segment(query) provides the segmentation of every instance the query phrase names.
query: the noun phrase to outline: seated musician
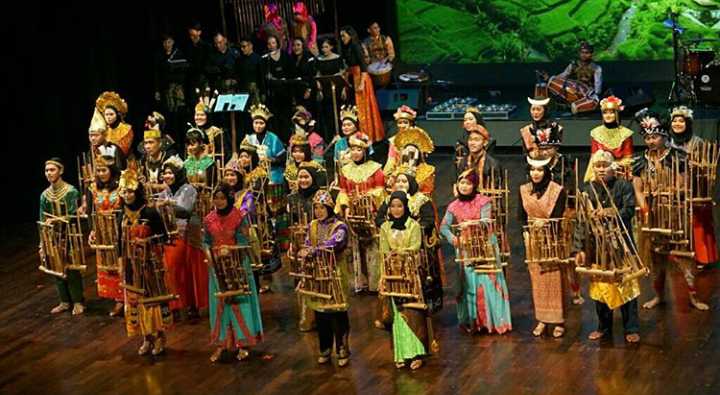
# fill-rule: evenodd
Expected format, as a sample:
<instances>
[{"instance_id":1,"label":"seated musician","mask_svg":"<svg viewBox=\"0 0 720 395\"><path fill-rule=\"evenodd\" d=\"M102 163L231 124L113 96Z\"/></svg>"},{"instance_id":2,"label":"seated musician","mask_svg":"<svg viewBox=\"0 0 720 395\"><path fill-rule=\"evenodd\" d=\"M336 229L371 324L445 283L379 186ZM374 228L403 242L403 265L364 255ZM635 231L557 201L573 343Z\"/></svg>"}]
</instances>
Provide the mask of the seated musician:
<instances>
[{"instance_id":1,"label":"seated musician","mask_svg":"<svg viewBox=\"0 0 720 395\"><path fill-rule=\"evenodd\" d=\"M120 252L125 284L137 285L135 279L140 276L146 276L147 272L162 276L158 281L162 282L164 289L171 293L172 283L163 270L153 270L151 265L145 273L133 272L141 268L132 265L129 257L130 251L123 248L134 240L143 239L155 236L165 236L165 229L160 215L156 209L148 206L145 189L138 179L138 174L131 169L122 172L119 184L123 202L120 217L120 227L121 235ZM141 298L154 295L136 293L130 288L126 288L124 293L125 301L125 319L128 336L143 336L143 342L138 351L138 355L145 355L150 352L154 355L163 354L166 341L166 331L170 329L173 323L173 317L168 302L153 304L145 304L141 302ZM162 267L163 263L162 244L165 238L161 237L150 248L156 249L158 259L153 263Z\"/></svg>"},{"instance_id":2,"label":"seated musician","mask_svg":"<svg viewBox=\"0 0 720 395\"><path fill-rule=\"evenodd\" d=\"M76 214L80 197L79 191L73 186L62 179L65 166L59 158L50 158L45 163L45 176L50 185L40 196L40 212L39 221L49 223L53 221L52 217L62 217ZM71 310L73 315L81 315L85 311L81 271L72 269L66 269L65 277L53 276L59 296L60 303L51 310L52 315ZM44 261L50 259L41 244L40 249L40 256Z\"/></svg>"},{"instance_id":3,"label":"seated musician","mask_svg":"<svg viewBox=\"0 0 720 395\"><path fill-rule=\"evenodd\" d=\"M477 333L484 329L491 333L504 334L512 329L508 289L503 271L488 273L477 272L472 265L464 265L459 269L463 280L458 281L460 288L457 295L458 305L457 315L460 326L469 334ZM477 192L480 180L476 172L469 169L460 175L454 187L456 199L449 204L441 225L441 233L446 240L457 249L460 245L460 240L451 229L452 225L462 224L470 221L491 219L492 207L491 199ZM493 235L489 242L494 245L495 249L499 249L498 239ZM495 258L499 261L499 256Z\"/></svg>"},{"instance_id":4,"label":"seated musician","mask_svg":"<svg viewBox=\"0 0 720 395\"><path fill-rule=\"evenodd\" d=\"M654 208L651 202L654 196L667 181L663 182L659 175L669 176L676 171L685 177L686 173L685 161L687 157L685 152L668 145L668 132L661 123L657 114L651 113L645 113L640 121L641 133L647 148L643 153L637 155L633 161L633 182L636 192L639 196L638 204L643 217L654 216L660 217ZM664 301L664 292L667 268L670 262L676 263L683 275L688 287L690 305L699 310L708 310L710 306L698 300L695 284L694 260L680 256L668 255L668 240L664 237L649 236L649 243L639 243L642 250L648 250L653 269L653 286L656 296L649 301L643 304L643 308L651 309ZM690 221L689 212L683 212L683 221ZM665 224L652 224L652 227L672 227ZM675 191L680 186L670 186L671 190ZM643 192L648 192L649 196L645 196ZM689 238L690 234L684 237Z\"/></svg>"},{"instance_id":5,"label":"seated musician","mask_svg":"<svg viewBox=\"0 0 720 395\"><path fill-rule=\"evenodd\" d=\"M602 281L595 281L591 280L589 290L590 299L595 300L596 311L598 318L598 328L589 334L588 338L592 341L611 336L613 324L613 309L620 307L623 318L623 323L626 342L635 343L640 340L639 331L638 305L637 298L641 292L637 278L625 283L618 283ZM594 179L583 187L583 192L588 194L592 199L596 200L593 189L598 193L597 201L602 205L602 209L598 208L594 215L603 216L615 215L612 205L616 207L620 218L628 230L632 229L631 222L635 212L635 195L632 185L627 181L615 175L615 162L613 156L610 152L599 150L594 153L588 166L593 166ZM582 265L594 255L594 243L589 241L592 237L587 227L582 224L578 224L575 229L573 240L573 252L577 266ZM632 235L627 233L628 242L633 243ZM583 251L586 245L590 245L589 253Z\"/></svg>"},{"instance_id":6,"label":"seated musician","mask_svg":"<svg viewBox=\"0 0 720 395\"><path fill-rule=\"evenodd\" d=\"M365 60L367 64L378 62L385 62L392 63L395 59L395 52L393 42L391 37L381 34L381 30L378 22L374 21L368 26L367 31L369 35L362 43Z\"/></svg>"},{"instance_id":7,"label":"seated musician","mask_svg":"<svg viewBox=\"0 0 720 395\"><path fill-rule=\"evenodd\" d=\"M561 185L553 181L549 165L551 158L538 160L527 157L530 181L520 186L520 203L518 212L521 224L531 227L545 225L544 219L555 219L562 218L565 210L567 194ZM562 337L565 331L564 324L565 312L564 308L563 277L561 268L558 264L548 267L544 267L539 263L529 263L528 267L532 288L532 295L535 312L535 317L538 323L532 333L537 337L543 334L547 325L555 325L552 335L556 338ZM531 243L542 243L546 240L527 240ZM568 257L558 255L557 259L564 259ZM526 258L529 258L530 251L526 251Z\"/></svg>"},{"instance_id":8,"label":"seated musician","mask_svg":"<svg viewBox=\"0 0 720 395\"><path fill-rule=\"evenodd\" d=\"M392 311L392 332L394 359L397 368L401 368L410 361L410 368L414 370L422 366L422 357L429 353L432 329L428 316L428 309L417 307L417 300L393 296L388 298ZM380 228L380 251L383 258L383 266L388 264L390 255L394 253L414 253L418 258L422 243L422 229L419 223L411 217L408 198L404 191L396 191L390 195L387 219ZM411 262L416 265L418 288L414 290L417 297L422 297L422 289L419 278L420 264L419 259ZM405 305L413 301L415 305ZM387 268L382 269L386 272ZM416 279L407 279L411 281Z\"/></svg>"},{"instance_id":9,"label":"seated musician","mask_svg":"<svg viewBox=\"0 0 720 395\"><path fill-rule=\"evenodd\" d=\"M204 240L203 245L208 266L209 296L209 317L211 332L211 341L218 347L209 359L213 362L219 361L223 353L237 347L237 360L245 360L249 355L247 347L255 345L263 339L262 319L257 289L252 274L251 260L248 254L242 254L242 277L249 289L249 293L226 297L217 296L224 288L218 275L218 270L222 270L219 262L213 262L213 257L230 253L222 247L248 246L249 224L247 211L235 207L235 195L230 185L222 183L213 191L213 201L214 209L204 219ZM229 281L236 281L235 277Z\"/></svg>"},{"instance_id":10,"label":"seated musician","mask_svg":"<svg viewBox=\"0 0 720 395\"><path fill-rule=\"evenodd\" d=\"M564 81L558 89L554 90L552 86L548 86L548 91L569 104L573 114L584 112L592 111L597 107L602 90L602 69L598 64L593 62L594 47L586 41L581 41L579 48L579 59L572 62L558 75L550 78L549 82L554 78L562 79ZM576 92L582 97L571 102L568 98L569 96L566 91L569 82L578 83L583 87Z\"/></svg>"},{"instance_id":11,"label":"seated musician","mask_svg":"<svg viewBox=\"0 0 720 395\"><path fill-rule=\"evenodd\" d=\"M317 298L308 298L308 306L314 311L319 343L320 354L317 360L319 364L324 364L330 361L334 345L339 367L345 367L349 361L350 351L348 342L349 332L348 300L349 280L348 252L349 230L347 226L334 212L335 204L330 193L324 190L319 190L313 197L313 211L315 219L310 223L305 241L305 248L301 251L300 256L305 259L310 259L318 254L319 249L331 250L335 257L335 269L340 278L340 286L336 290L341 293L338 297L342 297L343 303L334 300L332 304L327 304Z\"/></svg>"},{"instance_id":12,"label":"seated musician","mask_svg":"<svg viewBox=\"0 0 720 395\"><path fill-rule=\"evenodd\" d=\"M348 214L352 214L351 207L355 201L362 201L371 207L364 207L369 210L371 216L364 220L368 226L374 225L374 214L382 203L384 199L384 193L385 180L380 164L369 159L370 138L362 132L358 132L349 137L350 155L350 162L342 167L339 182L340 191L338 195L335 210L347 218ZM378 273L379 266L377 260L377 238L364 235L369 238L361 243L357 240L353 241L353 247L358 249L354 255L361 258L354 267L358 269L355 274L356 278L356 290L367 289L372 292L376 292L379 278Z\"/></svg>"}]
</instances>

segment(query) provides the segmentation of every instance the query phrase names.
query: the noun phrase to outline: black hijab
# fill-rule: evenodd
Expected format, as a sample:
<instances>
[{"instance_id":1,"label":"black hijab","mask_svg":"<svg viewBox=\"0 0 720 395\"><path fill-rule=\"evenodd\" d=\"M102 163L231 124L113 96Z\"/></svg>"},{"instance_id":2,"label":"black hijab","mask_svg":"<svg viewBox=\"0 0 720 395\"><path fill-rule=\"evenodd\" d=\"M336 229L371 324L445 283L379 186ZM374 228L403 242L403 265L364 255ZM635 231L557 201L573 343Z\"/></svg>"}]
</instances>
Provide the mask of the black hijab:
<instances>
[{"instance_id":1,"label":"black hijab","mask_svg":"<svg viewBox=\"0 0 720 395\"><path fill-rule=\"evenodd\" d=\"M679 145L687 143L693 136L693 119L685 117L681 115L676 115L670 119L671 123L674 118L678 117L682 117L685 121L686 128L684 132L679 134L675 133L670 125L669 129L671 138L674 143Z\"/></svg>"},{"instance_id":2,"label":"black hijab","mask_svg":"<svg viewBox=\"0 0 720 395\"><path fill-rule=\"evenodd\" d=\"M458 187L457 193L458 195L458 200L465 202L471 201L475 198L479 184L479 178L476 172L472 170L472 172L460 176L457 180L458 185L462 179L468 179L473 186L471 194L467 195L461 194Z\"/></svg>"},{"instance_id":3,"label":"black hijab","mask_svg":"<svg viewBox=\"0 0 720 395\"><path fill-rule=\"evenodd\" d=\"M162 172L164 173L166 169L170 169L175 177L173 184L169 186L171 191L174 195L183 185L187 183L186 171L184 167L182 168L177 168L173 165L169 164L164 164L162 168Z\"/></svg>"},{"instance_id":4,"label":"black hijab","mask_svg":"<svg viewBox=\"0 0 720 395\"><path fill-rule=\"evenodd\" d=\"M540 199L545 192L549 184L552 179L552 175L548 165L543 166L543 173L544 171L543 177L540 182L536 184L531 179L532 186L532 190L531 194L535 195ZM528 174L531 169L528 165Z\"/></svg>"},{"instance_id":5,"label":"black hijab","mask_svg":"<svg viewBox=\"0 0 720 395\"><path fill-rule=\"evenodd\" d=\"M412 175L407 173L401 173L401 175L404 175L408 181L409 186L408 187L407 195L410 196L414 196L419 190L419 186L416 180L415 176Z\"/></svg>"},{"instance_id":6,"label":"black hijab","mask_svg":"<svg viewBox=\"0 0 720 395\"><path fill-rule=\"evenodd\" d=\"M402 230L407 229L405 225L407 220L410 216L410 211L408 205L408 198L406 193L402 191L397 191L392 193L388 202L388 220L392 223L391 228L393 229ZM404 207L404 212L400 218L393 218L391 212L390 207L394 199L400 200Z\"/></svg>"},{"instance_id":7,"label":"black hijab","mask_svg":"<svg viewBox=\"0 0 720 395\"><path fill-rule=\"evenodd\" d=\"M312 199L316 193L320 188L318 181L319 173L318 175L318 170L312 167L301 167L298 171L298 176L300 171L306 171L310 174L312 181L311 185L307 189L302 189L298 184L298 191L299 195L306 199Z\"/></svg>"},{"instance_id":8,"label":"black hijab","mask_svg":"<svg viewBox=\"0 0 720 395\"><path fill-rule=\"evenodd\" d=\"M234 199L234 193L232 188L229 184L225 183L220 183L213 193L213 199L217 193L221 193L224 195L227 201L227 206L222 209L215 208L215 210L219 216L226 216L231 212L234 207L235 200Z\"/></svg>"},{"instance_id":9,"label":"black hijab","mask_svg":"<svg viewBox=\"0 0 720 395\"><path fill-rule=\"evenodd\" d=\"M146 204L146 199L143 184L139 183L137 188L134 190L135 198L134 203L130 204L125 203L125 207L132 211L137 211Z\"/></svg>"}]
</instances>

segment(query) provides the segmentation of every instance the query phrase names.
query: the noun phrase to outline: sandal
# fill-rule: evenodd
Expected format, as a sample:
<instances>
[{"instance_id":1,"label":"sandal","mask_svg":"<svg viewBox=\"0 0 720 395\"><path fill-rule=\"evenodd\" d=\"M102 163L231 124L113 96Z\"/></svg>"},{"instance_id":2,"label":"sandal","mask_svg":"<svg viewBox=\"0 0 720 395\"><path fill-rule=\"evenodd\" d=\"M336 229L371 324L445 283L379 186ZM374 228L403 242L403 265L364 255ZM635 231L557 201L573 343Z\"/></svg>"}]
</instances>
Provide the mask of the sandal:
<instances>
[{"instance_id":1,"label":"sandal","mask_svg":"<svg viewBox=\"0 0 720 395\"><path fill-rule=\"evenodd\" d=\"M396 361L395 366L397 369L401 369L405 367L405 363L403 362L397 362Z\"/></svg>"},{"instance_id":2,"label":"sandal","mask_svg":"<svg viewBox=\"0 0 720 395\"><path fill-rule=\"evenodd\" d=\"M70 309L70 304L68 303L63 302L51 309L51 314L56 314L67 311Z\"/></svg>"},{"instance_id":3,"label":"sandal","mask_svg":"<svg viewBox=\"0 0 720 395\"><path fill-rule=\"evenodd\" d=\"M416 370L423 366L423 361L420 359L416 359L411 362L410 367L411 370Z\"/></svg>"},{"instance_id":4,"label":"sandal","mask_svg":"<svg viewBox=\"0 0 720 395\"><path fill-rule=\"evenodd\" d=\"M541 336L545 329L546 328L546 324L540 321L532 332L533 336L537 337Z\"/></svg>"},{"instance_id":5,"label":"sandal","mask_svg":"<svg viewBox=\"0 0 720 395\"><path fill-rule=\"evenodd\" d=\"M165 339L164 335L159 335L156 340L154 344L154 346L152 350L152 355L155 356L162 354L165 350Z\"/></svg>"},{"instance_id":6,"label":"sandal","mask_svg":"<svg viewBox=\"0 0 720 395\"><path fill-rule=\"evenodd\" d=\"M142 344L140 348L138 350L138 355L142 356L147 355L150 350L152 346L152 343L147 339L145 339Z\"/></svg>"},{"instance_id":7,"label":"sandal","mask_svg":"<svg viewBox=\"0 0 720 395\"><path fill-rule=\"evenodd\" d=\"M320 354L317 360L318 364L324 364L330 361L331 352L329 350Z\"/></svg>"},{"instance_id":8,"label":"sandal","mask_svg":"<svg viewBox=\"0 0 720 395\"><path fill-rule=\"evenodd\" d=\"M625 337L626 342L631 343L637 343L640 341L640 337L638 333L632 333L630 334L626 334Z\"/></svg>"},{"instance_id":9,"label":"sandal","mask_svg":"<svg viewBox=\"0 0 720 395\"><path fill-rule=\"evenodd\" d=\"M588 339L591 340L599 340L607 336L607 334L606 332L598 331L593 331L588 335Z\"/></svg>"},{"instance_id":10,"label":"sandal","mask_svg":"<svg viewBox=\"0 0 720 395\"><path fill-rule=\"evenodd\" d=\"M236 357L238 361L242 361L248 358L249 356L249 351L241 348L241 349L238 350L238 353Z\"/></svg>"},{"instance_id":11,"label":"sandal","mask_svg":"<svg viewBox=\"0 0 720 395\"><path fill-rule=\"evenodd\" d=\"M565 330L564 326L555 326L555 327L552 334L554 338L559 338L563 336L565 332Z\"/></svg>"},{"instance_id":12,"label":"sandal","mask_svg":"<svg viewBox=\"0 0 720 395\"><path fill-rule=\"evenodd\" d=\"M117 317L115 316L122 317L124 314L124 304L119 302L117 302L112 310L109 314L112 317Z\"/></svg>"},{"instance_id":13,"label":"sandal","mask_svg":"<svg viewBox=\"0 0 720 395\"><path fill-rule=\"evenodd\" d=\"M214 363L220 360L225 349L222 347L218 347L212 355L211 355L210 360L213 364Z\"/></svg>"}]
</instances>

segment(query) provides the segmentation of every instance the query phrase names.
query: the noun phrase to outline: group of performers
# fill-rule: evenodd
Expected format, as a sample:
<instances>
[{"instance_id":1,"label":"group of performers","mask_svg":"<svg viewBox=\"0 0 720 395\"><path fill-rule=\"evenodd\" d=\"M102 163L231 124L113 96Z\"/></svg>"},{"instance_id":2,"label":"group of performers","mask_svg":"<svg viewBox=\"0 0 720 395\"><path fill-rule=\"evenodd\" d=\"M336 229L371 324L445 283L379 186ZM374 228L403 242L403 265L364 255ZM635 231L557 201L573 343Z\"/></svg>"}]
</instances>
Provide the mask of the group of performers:
<instances>
[{"instance_id":1,"label":"group of performers","mask_svg":"<svg viewBox=\"0 0 720 395\"><path fill-rule=\"evenodd\" d=\"M435 169L426 159L436 149L428 133L415 124L416 111L404 105L394 113L396 129L385 164L373 160L373 138L365 133L362 112L355 106L343 106L336 119L341 132L329 146L317 132L314 117L305 107L294 108L287 142L267 128L273 113L259 102L250 106L251 130L236 148L229 144L226 132L210 123L211 102L200 97L181 155L164 129L165 117L155 111L148 116L140 148L132 152L133 129L124 121L129 106L116 92L104 92L97 100L89 131L90 150L79 160L80 189L63 181L65 163L57 157L45 161L45 174L50 185L40 196L40 269L55 278L60 301L50 312L84 314L83 276L86 244L96 253L97 296L115 301L110 316L124 316L128 335L142 337L139 354L161 355L174 321L209 316L213 363L232 353L239 361L249 357L249 348L264 340L260 294L269 291L273 275L289 273L296 285L298 330L318 332L318 364L328 363L335 352L338 366L346 366L350 360L349 314L354 294L378 295L374 315L368 318L378 329L389 331L396 367L418 369L441 344L433 331L433 315L442 309L447 284L441 242L453 247L458 276L455 288L458 324L468 333L505 334L513 329L506 271L510 258L508 234L510 192L507 172L492 154L493 140L479 110L468 107L462 124L465 138L456 151L454 198L442 216L434 199ZM562 153L563 126L548 116L548 97L529 98L531 122L520 130L527 163L526 182L520 186L518 211L537 324L531 334L541 336L550 325L552 338L565 335L566 293L581 305L580 278L589 278L589 297L595 301L599 327L588 336L592 341L611 335L613 309L621 308L626 342L639 342L638 303L640 278L652 272L656 296L642 306L651 309L663 300L667 267L676 264L687 280L690 304L701 311L709 308L697 297L693 277L699 266L718 261L711 213L718 147L692 134L693 111L683 106L673 109L668 120L649 112L643 113L638 124L647 148L637 155L633 150L632 131L620 125L621 99L612 96L601 100L602 124L590 131L592 157L581 182L576 163ZM84 236L82 223L86 217L91 229Z\"/></svg>"}]
</instances>

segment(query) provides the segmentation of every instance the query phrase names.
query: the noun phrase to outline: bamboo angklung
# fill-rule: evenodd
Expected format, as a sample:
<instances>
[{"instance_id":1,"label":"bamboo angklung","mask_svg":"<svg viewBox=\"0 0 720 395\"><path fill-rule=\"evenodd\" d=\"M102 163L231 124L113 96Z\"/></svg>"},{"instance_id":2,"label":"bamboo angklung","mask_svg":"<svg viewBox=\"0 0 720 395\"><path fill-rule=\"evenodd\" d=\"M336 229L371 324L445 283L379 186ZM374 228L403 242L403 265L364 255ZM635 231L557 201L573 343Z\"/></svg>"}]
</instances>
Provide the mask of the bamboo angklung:
<instances>
[{"instance_id":1,"label":"bamboo angklung","mask_svg":"<svg viewBox=\"0 0 720 395\"><path fill-rule=\"evenodd\" d=\"M251 295L252 291L250 287L249 278L252 274L245 271L243 261L246 257L251 260L251 252L249 246L220 246L222 247L211 248L210 253L213 267L218 283L218 291L213 295L219 298Z\"/></svg>"},{"instance_id":2,"label":"bamboo angklung","mask_svg":"<svg viewBox=\"0 0 720 395\"><path fill-rule=\"evenodd\" d=\"M420 275L421 267L427 266L427 262L423 264L423 254L419 251L407 252L409 251L393 251L383 258L382 269L380 276L379 294L383 296L400 298L408 300L402 304L404 307L422 309L424 310L428 307L425 302L422 287L422 281Z\"/></svg>"},{"instance_id":3,"label":"bamboo angklung","mask_svg":"<svg viewBox=\"0 0 720 395\"><path fill-rule=\"evenodd\" d=\"M301 272L296 276L300 279L296 287L296 292L307 296L319 302L327 309L347 309L348 303L342 291L342 283L340 269L337 264L334 252L330 249L318 248L312 257L308 256L302 262L302 267Z\"/></svg>"},{"instance_id":4,"label":"bamboo angklung","mask_svg":"<svg viewBox=\"0 0 720 395\"><path fill-rule=\"evenodd\" d=\"M502 271L502 267L507 265L507 262L501 261L499 246L493 243L491 239L495 233L495 219L484 219L467 221L451 226L458 240L458 245L456 248L455 261L464 265L474 267L475 273L497 273Z\"/></svg>"},{"instance_id":5,"label":"bamboo angklung","mask_svg":"<svg viewBox=\"0 0 720 395\"><path fill-rule=\"evenodd\" d=\"M127 258L127 266L129 273L125 273L125 281L122 286L128 291L140 295L139 304L152 305L178 299L179 295L172 293L166 284L165 268L163 260L163 235L158 235L146 238L137 238L130 240L129 231L124 231L123 243Z\"/></svg>"},{"instance_id":6,"label":"bamboo angklung","mask_svg":"<svg viewBox=\"0 0 720 395\"><path fill-rule=\"evenodd\" d=\"M554 265L572 263L570 257L572 242L573 220L568 218L552 218L546 219L530 220L528 225L523 227L524 230L523 235L525 245L526 257L525 261L527 264Z\"/></svg>"},{"instance_id":7,"label":"bamboo angklung","mask_svg":"<svg viewBox=\"0 0 720 395\"><path fill-rule=\"evenodd\" d=\"M38 269L45 273L62 278L66 278L68 269L74 270L85 271L86 267L84 244L84 239L79 215L67 215L60 217L45 212L45 221L37 221L42 250L41 259L41 263Z\"/></svg>"},{"instance_id":8,"label":"bamboo angklung","mask_svg":"<svg viewBox=\"0 0 720 395\"><path fill-rule=\"evenodd\" d=\"M603 182L603 187L610 198L611 206L607 208L603 207L595 187L590 183L594 197L590 197L587 193L578 194L578 226L586 226L588 231L588 241L592 246L593 253L589 254L584 265L575 267L577 273L591 276L594 281L617 283L624 283L649 274L649 270L641 260L636 247L632 240L629 232L621 218L618 210L606 185ZM612 215L598 215L597 212L603 212L607 209L612 210Z\"/></svg>"},{"instance_id":9,"label":"bamboo angklung","mask_svg":"<svg viewBox=\"0 0 720 395\"><path fill-rule=\"evenodd\" d=\"M119 245L117 215L117 211L103 212L96 211L91 216L92 227L94 234L94 243L90 244L90 248L96 251L98 258L97 268L104 271L115 272L120 272L119 261L119 253L118 249Z\"/></svg>"},{"instance_id":10,"label":"bamboo angklung","mask_svg":"<svg viewBox=\"0 0 720 395\"><path fill-rule=\"evenodd\" d=\"M289 276L297 277L301 272L302 260L298 256L299 250L303 249L309 223L309 217L307 212L303 210L303 205L296 201L291 201L289 205L291 217L295 222L290 225L289 228L291 236L291 248L288 252L288 256L290 264Z\"/></svg>"},{"instance_id":11,"label":"bamboo angklung","mask_svg":"<svg viewBox=\"0 0 720 395\"><path fill-rule=\"evenodd\" d=\"M487 185L483 182L482 177L478 188L478 192L490 198L492 203L492 217L497 225L495 233L498 241L501 259L504 263L504 265L508 262L510 254L509 243L507 238L507 234L509 206L509 187L507 170L504 170L501 177L497 177L498 175L495 168L491 168L490 173L489 184Z\"/></svg>"}]
</instances>

